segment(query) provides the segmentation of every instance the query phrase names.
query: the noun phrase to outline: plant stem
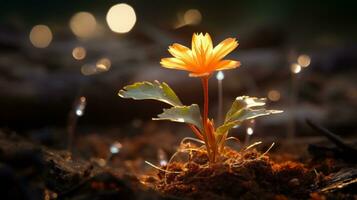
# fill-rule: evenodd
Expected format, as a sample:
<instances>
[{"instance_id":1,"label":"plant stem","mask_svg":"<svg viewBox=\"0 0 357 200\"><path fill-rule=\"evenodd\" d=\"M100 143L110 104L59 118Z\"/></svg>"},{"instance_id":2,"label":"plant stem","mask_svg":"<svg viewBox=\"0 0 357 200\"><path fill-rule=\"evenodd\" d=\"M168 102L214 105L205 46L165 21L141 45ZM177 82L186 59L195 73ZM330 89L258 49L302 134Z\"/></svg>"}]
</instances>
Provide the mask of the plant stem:
<instances>
[{"instance_id":1,"label":"plant stem","mask_svg":"<svg viewBox=\"0 0 357 200\"><path fill-rule=\"evenodd\" d=\"M202 78L203 93L204 97L204 106L203 119L203 123L206 131L207 126L208 112L209 101L208 94L208 76L206 76Z\"/></svg>"},{"instance_id":2,"label":"plant stem","mask_svg":"<svg viewBox=\"0 0 357 200\"><path fill-rule=\"evenodd\" d=\"M202 81L204 100L204 108L203 115L202 120L203 118L204 134L205 142L207 150L208 155L211 162L214 162L215 160L215 156L216 152L215 149L216 145L215 142L215 138L212 132L209 128L208 114L209 105L208 90L208 84L209 76L204 76L203 78L202 76Z\"/></svg>"},{"instance_id":3,"label":"plant stem","mask_svg":"<svg viewBox=\"0 0 357 200\"><path fill-rule=\"evenodd\" d=\"M204 140L204 138L199 130L193 125L190 124L188 125L194 133L200 140Z\"/></svg>"}]
</instances>

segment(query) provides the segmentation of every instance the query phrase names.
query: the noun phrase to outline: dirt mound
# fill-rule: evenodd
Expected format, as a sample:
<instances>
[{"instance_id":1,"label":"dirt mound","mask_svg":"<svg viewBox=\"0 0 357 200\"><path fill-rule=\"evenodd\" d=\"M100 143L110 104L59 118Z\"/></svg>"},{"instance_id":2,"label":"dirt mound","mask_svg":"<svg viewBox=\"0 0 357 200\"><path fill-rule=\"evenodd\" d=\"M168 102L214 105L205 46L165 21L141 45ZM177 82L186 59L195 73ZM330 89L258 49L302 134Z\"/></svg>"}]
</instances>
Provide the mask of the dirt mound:
<instances>
[{"instance_id":1,"label":"dirt mound","mask_svg":"<svg viewBox=\"0 0 357 200\"><path fill-rule=\"evenodd\" d=\"M190 146L181 148L188 150L188 162L183 161L169 162L164 171L158 173L157 181L154 185L157 190L168 196L198 199L302 199L306 199L310 197L311 189L315 183L316 176L314 172L308 169L300 163L292 162L276 163L269 159L269 157L260 153L253 149L245 150L238 152L227 147L223 150L218 162L213 164L209 164L207 155L205 149Z\"/></svg>"}]
</instances>

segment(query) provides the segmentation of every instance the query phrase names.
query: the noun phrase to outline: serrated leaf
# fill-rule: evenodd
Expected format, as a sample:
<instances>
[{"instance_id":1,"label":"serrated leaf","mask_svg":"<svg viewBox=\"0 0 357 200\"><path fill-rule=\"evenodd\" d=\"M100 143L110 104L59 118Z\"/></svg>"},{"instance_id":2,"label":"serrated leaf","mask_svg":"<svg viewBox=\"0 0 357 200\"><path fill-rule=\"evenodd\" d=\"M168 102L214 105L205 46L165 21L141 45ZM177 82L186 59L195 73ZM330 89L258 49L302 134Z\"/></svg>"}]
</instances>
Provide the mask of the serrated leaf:
<instances>
[{"instance_id":1,"label":"serrated leaf","mask_svg":"<svg viewBox=\"0 0 357 200\"><path fill-rule=\"evenodd\" d=\"M218 141L226 134L227 134L230 129L237 125L240 125L243 121L256 118L262 116L279 113L283 112L282 111L276 110L266 110L264 107L266 100L265 98L259 98L246 96L242 96L236 98L227 114L226 115L224 124L217 128L216 131L216 136L218 140Z\"/></svg>"},{"instance_id":2,"label":"serrated leaf","mask_svg":"<svg viewBox=\"0 0 357 200\"><path fill-rule=\"evenodd\" d=\"M118 95L123 98L131 98L137 100L142 100L149 99L156 100L169 104L173 106L182 106L182 104L180 100L175 93L166 83L157 81L151 82L146 81L142 82L138 82L131 85L126 86L121 90L119 91Z\"/></svg>"},{"instance_id":3,"label":"serrated leaf","mask_svg":"<svg viewBox=\"0 0 357 200\"><path fill-rule=\"evenodd\" d=\"M153 118L153 120L167 120L176 122L187 123L194 125L202 131L203 131L203 128L201 116L199 107L197 104L193 104L189 106L175 106L171 108L167 109L164 109L162 113L158 115L158 118Z\"/></svg>"}]
</instances>

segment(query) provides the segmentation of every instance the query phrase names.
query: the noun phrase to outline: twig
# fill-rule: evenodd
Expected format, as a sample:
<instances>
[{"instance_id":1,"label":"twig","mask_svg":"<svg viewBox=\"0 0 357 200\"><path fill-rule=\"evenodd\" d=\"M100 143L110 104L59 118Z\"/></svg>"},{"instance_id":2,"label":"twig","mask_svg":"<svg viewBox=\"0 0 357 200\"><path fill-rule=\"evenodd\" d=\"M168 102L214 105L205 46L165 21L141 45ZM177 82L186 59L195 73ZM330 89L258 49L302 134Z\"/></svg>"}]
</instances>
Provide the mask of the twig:
<instances>
[{"instance_id":1,"label":"twig","mask_svg":"<svg viewBox=\"0 0 357 200\"><path fill-rule=\"evenodd\" d=\"M353 148L347 144L338 136L327 129L319 125L318 125L309 119L306 119L306 123L312 128L316 131L320 133L325 136L331 141L338 147L342 150L351 154L357 155L357 150Z\"/></svg>"}]
</instances>

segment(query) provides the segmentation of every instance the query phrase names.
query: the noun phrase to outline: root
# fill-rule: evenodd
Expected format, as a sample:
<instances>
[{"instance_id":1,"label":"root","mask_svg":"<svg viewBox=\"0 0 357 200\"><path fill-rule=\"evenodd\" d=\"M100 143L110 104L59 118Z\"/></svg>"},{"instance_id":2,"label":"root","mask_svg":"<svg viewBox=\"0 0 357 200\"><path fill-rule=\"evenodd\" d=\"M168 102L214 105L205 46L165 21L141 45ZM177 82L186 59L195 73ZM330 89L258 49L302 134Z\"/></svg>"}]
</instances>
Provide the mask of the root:
<instances>
[{"instance_id":1,"label":"root","mask_svg":"<svg viewBox=\"0 0 357 200\"><path fill-rule=\"evenodd\" d=\"M243 150L245 151L249 149L262 143L262 141L257 141L259 142L256 142L250 145Z\"/></svg>"},{"instance_id":2,"label":"root","mask_svg":"<svg viewBox=\"0 0 357 200\"><path fill-rule=\"evenodd\" d=\"M182 139L180 143L181 145L186 143L184 142L186 141L190 140L188 141L193 141L201 144L205 144L203 140L202 142L202 140L190 137L186 137Z\"/></svg>"},{"instance_id":3,"label":"root","mask_svg":"<svg viewBox=\"0 0 357 200\"><path fill-rule=\"evenodd\" d=\"M262 154L257 158L259 159L265 156L272 148L275 144L274 141L269 148Z\"/></svg>"},{"instance_id":4,"label":"root","mask_svg":"<svg viewBox=\"0 0 357 200\"><path fill-rule=\"evenodd\" d=\"M159 167L155 165L148 161L145 161L145 163L158 170L162 171L166 173L180 173L182 172L178 172L166 170Z\"/></svg>"}]
</instances>

